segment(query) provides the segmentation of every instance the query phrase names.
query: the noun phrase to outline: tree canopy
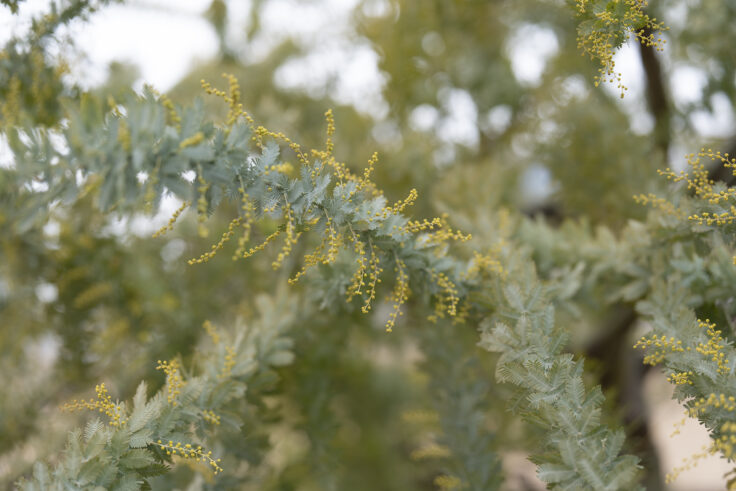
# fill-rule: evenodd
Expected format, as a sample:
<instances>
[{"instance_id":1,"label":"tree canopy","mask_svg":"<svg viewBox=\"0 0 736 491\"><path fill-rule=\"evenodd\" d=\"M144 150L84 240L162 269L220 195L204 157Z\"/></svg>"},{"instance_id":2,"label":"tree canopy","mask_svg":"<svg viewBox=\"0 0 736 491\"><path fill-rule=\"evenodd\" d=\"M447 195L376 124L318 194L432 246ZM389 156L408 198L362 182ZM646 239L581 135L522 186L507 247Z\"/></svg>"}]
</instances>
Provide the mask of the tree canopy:
<instances>
[{"instance_id":1,"label":"tree canopy","mask_svg":"<svg viewBox=\"0 0 736 491\"><path fill-rule=\"evenodd\" d=\"M736 400L734 337L736 127L732 118L736 102L734 2L611 0L423 1L355 0L335 42L349 53L372 53L378 75L373 92L345 97L340 89L347 67L310 79L304 70L290 83L282 74L299 66L312 70L330 53L284 32L301 18L285 15L290 7L328 15L329 1L253 0L239 21L235 2L215 0L201 13L220 45L214 58L200 61L170 90L142 84L134 64L112 63L106 83L91 86L78 77L85 47L67 34L106 9L126 9L125 1L56 0L9 39L0 52L0 137L7 163L0 168L0 365L5 376L0 399L0 484L25 489L538 489L664 489L683 469L661 469L643 384L651 366L663 370L684 413L706 426L712 442L702 455L719 454L732 465ZM24 15L25 1L0 0L14 22Z\"/></svg>"}]
</instances>

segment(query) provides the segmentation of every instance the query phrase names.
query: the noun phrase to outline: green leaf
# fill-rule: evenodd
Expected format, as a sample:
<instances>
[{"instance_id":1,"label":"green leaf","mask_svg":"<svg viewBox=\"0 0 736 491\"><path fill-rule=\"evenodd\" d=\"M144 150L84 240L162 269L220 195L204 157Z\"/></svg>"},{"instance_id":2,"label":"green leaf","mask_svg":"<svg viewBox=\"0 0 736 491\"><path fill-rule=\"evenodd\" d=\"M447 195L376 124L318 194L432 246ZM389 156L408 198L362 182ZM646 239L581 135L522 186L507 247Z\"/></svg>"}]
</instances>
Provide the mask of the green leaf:
<instances>
[{"instance_id":1,"label":"green leaf","mask_svg":"<svg viewBox=\"0 0 736 491\"><path fill-rule=\"evenodd\" d=\"M148 450L141 448L134 448L122 456L119 462L121 466L131 469L137 469L151 465L154 463L154 457Z\"/></svg>"},{"instance_id":2,"label":"green leaf","mask_svg":"<svg viewBox=\"0 0 736 491\"><path fill-rule=\"evenodd\" d=\"M145 407L147 399L147 384L145 381L141 381L137 388L136 392L133 398L133 403L134 411Z\"/></svg>"},{"instance_id":3,"label":"green leaf","mask_svg":"<svg viewBox=\"0 0 736 491\"><path fill-rule=\"evenodd\" d=\"M131 448L142 448L153 442L153 435L150 429L145 428L132 435L131 435L129 444Z\"/></svg>"},{"instance_id":4,"label":"green leaf","mask_svg":"<svg viewBox=\"0 0 736 491\"><path fill-rule=\"evenodd\" d=\"M543 464L538 467L537 474L540 480L553 484L562 482L575 477L576 473L567 466L559 464Z\"/></svg>"},{"instance_id":5,"label":"green leaf","mask_svg":"<svg viewBox=\"0 0 736 491\"><path fill-rule=\"evenodd\" d=\"M141 481L135 474L127 474L129 475L124 475L112 489L115 491L137 491L140 489Z\"/></svg>"}]
</instances>

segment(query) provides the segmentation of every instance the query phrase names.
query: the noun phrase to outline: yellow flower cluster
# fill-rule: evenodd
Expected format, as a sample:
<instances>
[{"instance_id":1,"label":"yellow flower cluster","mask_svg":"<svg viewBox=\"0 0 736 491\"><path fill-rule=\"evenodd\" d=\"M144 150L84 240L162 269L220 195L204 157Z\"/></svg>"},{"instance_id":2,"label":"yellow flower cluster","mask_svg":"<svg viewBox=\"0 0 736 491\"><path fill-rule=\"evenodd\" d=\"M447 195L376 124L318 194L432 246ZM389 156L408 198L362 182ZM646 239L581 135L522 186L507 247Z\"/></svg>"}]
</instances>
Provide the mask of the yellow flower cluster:
<instances>
[{"instance_id":1,"label":"yellow flower cluster","mask_svg":"<svg viewBox=\"0 0 736 491\"><path fill-rule=\"evenodd\" d=\"M357 183L355 188L348 197L349 202L355 193L364 190L368 190L375 196L380 196L382 193L370 179L371 175L378 160L378 154L374 152L360 177L353 174L345 163L337 161L333 154L334 148L334 144L332 139L335 129L334 117L330 109L325 114L327 125L327 137L325 146L325 150L311 150L311 155L318 161L312 166L311 173L311 177L313 182L326 166L330 168L340 184L351 182ZM274 134L269 132L268 135L273 136L288 143L291 141L281 134ZM310 164L303 153L299 150L301 157L300 159L303 165L307 166Z\"/></svg>"},{"instance_id":2,"label":"yellow flower cluster","mask_svg":"<svg viewBox=\"0 0 736 491\"><path fill-rule=\"evenodd\" d=\"M449 241L455 241L464 242L469 240L473 237L470 234L464 235L459 230L453 231L448 222L448 214L444 213L440 216L438 229L426 235L426 239L427 244L442 245ZM441 254L442 251L438 248L436 253Z\"/></svg>"},{"instance_id":3,"label":"yellow flower cluster","mask_svg":"<svg viewBox=\"0 0 736 491\"><path fill-rule=\"evenodd\" d=\"M274 240L281 234L281 230L278 230L268 236L262 243L254 247L251 247L249 250L242 253L242 258L247 258L264 249L268 244Z\"/></svg>"},{"instance_id":4,"label":"yellow flower cluster","mask_svg":"<svg viewBox=\"0 0 736 491\"><path fill-rule=\"evenodd\" d=\"M736 158L731 158L728 153L724 154L718 151L702 148L698 154L690 154L686 156L689 171L675 172L669 168L657 172L673 182L686 182L688 189L694 191L696 195L713 205L736 198L736 189L726 188L719 191L714 190L715 182L709 178L709 172L701 159L708 158L714 161L719 161L724 167L732 169L736 176ZM709 225L717 222L717 215L710 215L703 217L695 214L688 219Z\"/></svg>"},{"instance_id":5,"label":"yellow flower cluster","mask_svg":"<svg viewBox=\"0 0 736 491\"><path fill-rule=\"evenodd\" d=\"M283 163L279 163L273 164L269 166L264 169L264 175L268 175L272 172L275 172L287 175L291 175L293 173L294 169L293 165L287 161Z\"/></svg>"},{"instance_id":6,"label":"yellow flower cluster","mask_svg":"<svg viewBox=\"0 0 736 491\"><path fill-rule=\"evenodd\" d=\"M451 453L448 447L434 443L433 443L411 452L410 458L415 461L426 459L438 458L442 458L449 457Z\"/></svg>"},{"instance_id":7,"label":"yellow flower cluster","mask_svg":"<svg viewBox=\"0 0 736 491\"><path fill-rule=\"evenodd\" d=\"M707 319L698 321L698 328L705 330L707 337L707 342L700 342L693 348L696 352L704 356L715 364L717 373L722 375L730 373L730 363L725 353L726 341L721 335L721 331L716 329L716 325ZM682 341L665 335L659 336L655 334L649 336L644 336L634 345L634 349L640 348L649 351L643 360L644 364L655 365L662 363L669 353L676 353L694 350L690 347L683 347ZM671 383L678 385L693 385L692 378L695 374L691 371L675 372L670 373L667 380Z\"/></svg>"},{"instance_id":8,"label":"yellow flower cluster","mask_svg":"<svg viewBox=\"0 0 736 491\"><path fill-rule=\"evenodd\" d=\"M196 146L204 141L204 135L202 132L198 132L190 137L185 139L181 142L179 146L181 149L186 148L192 146Z\"/></svg>"},{"instance_id":9,"label":"yellow flower cluster","mask_svg":"<svg viewBox=\"0 0 736 491\"><path fill-rule=\"evenodd\" d=\"M219 464L222 459L212 459L212 451L205 452L201 446L194 446L190 444L186 444L182 445L179 441L175 443L169 439L168 443L159 439L157 442L158 447L165 451L167 455L174 457L177 456L188 459L209 464L213 469L215 475L223 471Z\"/></svg>"},{"instance_id":10,"label":"yellow flower cluster","mask_svg":"<svg viewBox=\"0 0 736 491\"><path fill-rule=\"evenodd\" d=\"M335 124L332 109L328 109L325 113L325 117L327 122L326 135L327 135L326 142L325 150L328 155L332 155L334 148L334 144L332 138L335 132Z\"/></svg>"},{"instance_id":11,"label":"yellow flower cluster","mask_svg":"<svg viewBox=\"0 0 736 491\"><path fill-rule=\"evenodd\" d=\"M172 124L179 130L181 126L181 119L176 110L172 101L165 94L159 95L159 99L167 110L169 121Z\"/></svg>"},{"instance_id":12,"label":"yellow flower cluster","mask_svg":"<svg viewBox=\"0 0 736 491\"><path fill-rule=\"evenodd\" d=\"M117 102L112 95L108 95L106 101L107 104L112 114L117 117L123 117L123 113L120 110L119 106ZM152 86L149 86L150 90L152 90L154 94L158 94Z\"/></svg>"},{"instance_id":13,"label":"yellow flower cluster","mask_svg":"<svg viewBox=\"0 0 736 491\"><path fill-rule=\"evenodd\" d=\"M724 349L726 346L724 338L721 335L721 331L715 329L716 325L707 319L704 321L698 320L698 324L700 328L705 328L709 340L705 343L699 343L695 349L698 352L708 357L717 364L717 370L719 374L727 374L730 370L729 365L729 361L725 356Z\"/></svg>"},{"instance_id":14,"label":"yellow flower cluster","mask_svg":"<svg viewBox=\"0 0 736 491\"><path fill-rule=\"evenodd\" d=\"M684 218L683 212L673 204L665 198L661 198L651 193L647 194L642 194L634 196L633 198L636 203L645 206L650 205L654 208L658 209L668 215L671 215L677 218Z\"/></svg>"},{"instance_id":15,"label":"yellow flower cluster","mask_svg":"<svg viewBox=\"0 0 736 491\"><path fill-rule=\"evenodd\" d=\"M654 350L644 357L643 363L654 366L664 361L666 354L670 353L679 352L690 351L689 347L683 349L681 340L677 340L673 337L668 338L664 335L659 337L655 334L648 337L643 337L632 347L635 349L640 348L645 350L650 349Z\"/></svg>"},{"instance_id":16,"label":"yellow flower cluster","mask_svg":"<svg viewBox=\"0 0 736 491\"><path fill-rule=\"evenodd\" d=\"M289 284L295 284L310 268L319 264L327 265L333 263L336 259L342 244L342 238L330 217L326 215L326 234L320 243L311 253L305 254L302 260L302 268L293 277L288 280ZM298 239L301 233L294 234L293 214L287 202L287 221L286 230L287 238L284 248L275 262L272 264L275 270L281 265L281 261L291 252L292 247ZM315 219L311 224L315 223L319 220ZM291 221L292 225L288 225ZM290 234L292 238L289 239Z\"/></svg>"},{"instance_id":17,"label":"yellow flower cluster","mask_svg":"<svg viewBox=\"0 0 736 491\"><path fill-rule=\"evenodd\" d=\"M734 447L736 444L736 422L727 421L720 427L721 435L714 439L714 448L722 453L724 457L730 460L734 460L736 457L736 450Z\"/></svg>"},{"instance_id":18,"label":"yellow flower cluster","mask_svg":"<svg viewBox=\"0 0 736 491\"><path fill-rule=\"evenodd\" d=\"M683 464L674 468L671 472L666 475L665 482L667 484L673 483L682 472L695 468L700 461L715 453L715 448L706 446L702 447L701 451L697 452L688 458L683 458Z\"/></svg>"},{"instance_id":19,"label":"yellow flower cluster","mask_svg":"<svg viewBox=\"0 0 736 491\"><path fill-rule=\"evenodd\" d=\"M228 126L231 126L238 118L242 116L253 130L255 125L254 121L244 109L240 99L241 97L240 87L236 77L230 74L224 73L221 75L228 80L229 86L229 93L212 87L211 84L202 79L199 83L207 94L213 95L221 98L229 105L228 122Z\"/></svg>"},{"instance_id":20,"label":"yellow flower cluster","mask_svg":"<svg viewBox=\"0 0 736 491\"><path fill-rule=\"evenodd\" d=\"M687 418L688 414L686 410L686 417L682 418L681 420L677 421L673 424L674 430L670 435L671 438L677 435L681 434L681 430L685 425L687 421Z\"/></svg>"},{"instance_id":21,"label":"yellow flower cluster","mask_svg":"<svg viewBox=\"0 0 736 491\"><path fill-rule=\"evenodd\" d=\"M235 233L236 229L242 221L242 217L237 217L230 222L227 230L221 237L219 241L211 246L211 250L200 255L199 257L188 260L188 265L199 264L207 262L216 255L232 237Z\"/></svg>"},{"instance_id":22,"label":"yellow flower cluster","mask_svg":"<svg viewBox=\"0 0 736 491\"><path fill-rule=\"evenodd\" d=\"M358 183L357 191L360 191L367 187L373 187L373 190L376 191L376 189L372 182L370 178L375 166L378 161L378 153L374 152L368 162L368 164L364 170L363 175L359 180Z\"/></svg>"},{"instance_id":23,"label":"yellow flower cluster","mask_svg":"<svg viewBox=\"0 0 736 491\"><path fill-rule=\"evenodd\" d=\"M21 113L22 101L22 81L16 76L12 76L7 84L7 91L3 101L0 105L0 120L8 127L15 125L18 117Z\"/></svg>"},{"instance_id":24,"label":"yellow flower cluster","mask_svg":"<svg viewBox=\"0 0 736 491\"><path fill-rule=\"evenodd\" d=\"M458 489L462 487L463 483L458 477L454 476L444 475L445 474L437 476L434 480L434 484L440 488L440 489L449 491Z\"/></svg>"},{"instance_id":25,"label":"yellow flower cluster","mask_svg":"<svg viewBox=\"0 0 736 491\"><path fill-rule=\"evenodd\" d=\"M616 83L622 98L627 89L622 82L622 74L616 71L614 58L615 46L627 36L630 32L634 32L636 39L644 46L653 47L658 51L662 51L666 42L661 36L662 31L668 30L662 22L648 16L644 11L648 3L646 0L613 0L608 3L611 8L603 9L595 9L590 0L575 0L579 16L586 16L591 15L596 21L596 27L578 35L577 40L577 46L583 53L600 62L599 73L595 78L596 87L602 82ZM622 5L626 8L623 18L614 15L617 5Z\"/></svg>"},{"instance_id":26,"label":"yellow flower cluster","mask_svg":"<svg viewBox=\"0 0 736 491\"><path fill-rule=\"evenodd\" d=\"M727 203L736 201L736 189L732 187L716 187L716 182L709 178L709 172L702 160L703 158L707 158L731 170L736 177L736 158L732 157L727 153L723 153L707 148L702 148L698 153L686 155L688 170L676 172L669 168L657 172L674 183L683 182L687 183L687 189L694 192L695 196L710 205L717 205L720 209L716 212L705 211L689 215L687 219L700 225L714 226L721 226L733 224L736 220L736 206ZM662 209L668 209L673 205L663 204ZM736 255L732 260L736 265Z\"/></svg>"},{"instance_id":27,"label":"yellow flower cluster","mask_svg":"<svg viewBox=\"0 0 736 491\"><path fill-rule=\"evenodd\" d=\"M401 230L406 233L415 233L431 231L437 228L442 226L441 220L439 217L435 217L430 221L426 219L419 221L409 221Z\"/></svg>"},{"instance_id":28,"label":"yellow flower cluster","mask_svg":"<svg viewBox=\"0 0 736 491\"><path fill-rule=\"evenodd\" d=\"M175 108L173 103L169 97L164 94L162 94L158 91L151 85L147 85L147 87L158 99L162 104L165 109L167 109L167 113L169 121L169 123L173 124L177 129L180 129L181 118ZM111 108L116 109L116 105L114 102L110 103ZM109 97L108 102L112 101L112 97Z\"/></svg>"},{"instance_id":29,"label":"yellow flower cluster","mask_svg":"<svg viewBox=\"0 0 736 491\"><path fill-rule=\"evenodd\" d=\"M258 126L255 130L255 139L258 145L263 146L263 140L268 137L272 138L278 141L283 141L296 155L301 165L308 166L309 164L309 159L307 156L302 150L300 145L289 138L282 132L273 132L262 126ZM313 178L317 176L313 170Z\"/></svg>"},{"instance_id":30,"label":"yellow flower cluster","mask_svg":"<svg viewBox=\"0 0 736 491\"><path fill-rule=\"evenodd\" d=\"M237 78L229 74L222 74L228 80L229 86L229 98L228 102L230 107L227 122L228 126L234 124L238 117L244 114L243 106L241 102L241 93L239 84Z\"/></svg>"},{"instance_id":31,"label":"yellow flower cluster","mask_svg":"<svg viewBox=\"0 0 736 491\"><path fill-rule=\"evenodd\" d=\"M499 252L499 248L493 247L488 254L482 254L476 251L473 252L474 258L470 265L466 274L467 277L484 272L497 275L505 279L508 273L501 263L496 257Z\"/></svg>"},{"instance_id":32,"label":"yellow flower cluster","mask_svg":"<svg viewBox=\"0 0 736 491\"><path fill-rule=\"evenodd\" d=\"M221 419L219 415L210 410L203 410L202 412L202 416L204 420L212 424L216 425L220 425Z\"/></svg>"},{"instance_id":33,"label":"yellow flower cluster","mask_svg":"<svg viewBox=\"0 0 736 491\"><path fill-rule=\"evenodd\" d=\"M282 209L286 220L285 240L284 245L276 260L272 264L273 269L278 269L289 255L293 247L298 240L300 233L295 233L296 225L294 214L290 204L287 201Z\"/></svg>"},{"instance_id":34,"label":"yellow flower cluster","mask_svg":"<svg viewBox=\"0 0 736 491\"><path fill-rule=\"evenodd\" d=\"M718 394L710 393L707 399L702 397L696 401L692 403L691 407L688 408L688 415L694 418L696 418L710 409L722 409L729 412L736 410L736 398L733 396L727 396L724 394Z\"/></svg>"},{"instance_id":35,"label":"yellow flower cluster","mask_svg":"<svg viewBox=\"0 0 736 491\"><path fill-rule=\"evenodd\" d=\"M699 214L695 214L688 217L690 220L695 221L700 224L713 225L717 225L719 226L732 224L736 219L736 206L731 205L729 210L718 214L715 213L703 212Z\"/></svg>"},{"instance_id":36,"label":"yellow flower cluster","mask_svg":"<svg viewBox=\"0 0 736 491\"><path fill-rule=\"evenodd\" d=\"M177 398L181 391L181 389L186 383L183 379L180 370L180 366L178 360L174 360L170 362L158 360L157 370L163 370L166 376L167 394L167 401L173 406L177 406Z\"/></svg>"},{"instance_id":37,"label":"yellow flower cluster","mask_svg":"<svg viewBox=\"0 0 736 491\"><path fill-rule=\"evenodd\" d=\"M393 207L387 210L394 214L399 214L403 212L406 207L413 205L416 200L418 196L416 189L412 188L409 193L409 194L404 200L400 200L395 203Z\"/></svg>"},{"instance_id":38,"label":"yellow flower cluster","mask_svg":"<svg viewBox=\"0 0 736 491\"><path fill-rule=\"evenodd\" d=\"M328 245L329 245L327 253L324 257L323 264L327 265L333 263L336 259L342 242L337 230L333 225L332 219L327 216L326 225L328 236Z\"/></svg>"},{"instance_id":39,"label":"yellow flower cluster","mask_svg":"<svg viewBox=\"0 0 736 491\"><path fill-rule=\"evenodd\" d=\"M328 239L326 235L313 252L304 255L302 262L303 264L301 270L297 272L294 276L288 280L288 283L293 285L306 273L308 269L325 261L324 250Z\"/></svg>"},{"instance_id":40,"label":"yellow flower cluster","mask_svg":"<svg viewBox=\"0 0 736 491\"><path fill-rule=\"evenodd\" d=\"M443 295L438 296L435 306L435 316L444 317L445 311L450 317L455 317L457 313L457 305L459 301L457 286L442 272L438 272L434 269L430 269L430 275L433 281L441 288Z\"/></svg>"},{"instance_id":41,"label":"yellow flower cluster","mask_svg":"<svg viewBox=\"0 0 736 491\"><path fill-rule=\"evenodd\" d=\"M236 352L232 346L225 346L226 353L224 361L223 369L219 376L221 378L227 378L231 376L232 370L236 363Z\"/></svg>"},{"instance_id":42,"label":"yellow flower cluster","mask_svg":"<svg viewBox=\"0 0 736 491\"><path fill-rule=\"evenodd\" d=\"M212 340L215 345L219 344L220 340L220 336L216 329L209 320L203 322L203 327Z\"/></svg>"},{"instance_id":43,"label":"yellow flower cluster","mask_svg":"<svg viewBox=\"0 0 736 491\"><path fill-rule=\"evenodd\" d=\"M667 381L673 384L678 385L694 385L690 377L694 375L692 371L686 372L677 372L673 373L668 376Z\"/></svg>"},{"instance_id":44,"label":"yellow flower cluster","mask_svg":"<svg viewBox=\"0 0 736 491\"><path fill-rule=\"evenodd\" d=\"M0 128L14 126L23 123L23 111L33 111L32 119L45 125L54 122L58 118L56 101L58 101L62 87L61 77L69 71L69 65L64 60L57 57L51 64L47 63L45 51L43 44L33 42L21 53L12 48L5 49L0 54L0 60L16 58L10 62L19 68L12 70L9 78L0 87ZM27 106L23 99L33 101L32 108Z\"/></svg>"},{"instance_id":45,"label":"yellow flower cluster","mask_svg":"<svg viewBox=\"0 0 736 491\"><path fill-rule=\"evenodd\" d=\"M367 255L365 251L365 244L361 241L354 234L351 236L354 246L354 251L357 255L356 262L358 266L351 279L351 281L346 291L347 302L349 303L354 296L362 294L362 289L365 285L365 276L368 265Z\"/></svg>"},{"instance_id":46,"label":"yellow flower cluster","mask_svg":"<svg viewBox=\"0 0 736 491\"><path fill-rule=\"evenodd\" d=\"M335 121L331 110L326 112L327 132L324 150L312 150L308 153L316 160L312 165L302 147L281 133L273 132L261 126L256 127L252 119L243 111L237 81L230 75L224 75L230 82L229 92L212 88L207 82L201 82L206 92L224 99L230 106L229 124L233 124L238 117L244 116L253 131L254 139L261 147L265 138L271 138L287 144L296 154L301 165L309 168L313 181L326 169L334 176L336 185L352 184L348 197L349 202L357 192L365 192L379 197L382 193L371 180L379 154L373 153L361 175L354 175L345 164L336 160L334 152ZM346 292L348 302L358 295L364 297L363 312L368 312L376 295L376 288L383 270L380 266L379 251L355 233L350 225L336 224L333 218L323 211L322 216L305 225L309 228L324 219L325 232L320 244L311 252L304 256L301 269L288 281L293 285L312 267L319 264L329 265L336 261L340 252L349 242L357 256L356 261L357 266ZM285 234L285 241L282 249L272 264L274 269L282 267L286 258L291 254L300 234L297 230L298 220L290 203L285 201L281 208L285 223L261 244L246 250L251 230L254 208L245 192L245 187L241 181L242 212L240 219L234 220L219 242L210 251L189 263L205 262L232 236L236 225L243 224L244 231L233 259L248 257L263 249L281 233ZM407 235L423 233L427 245L443 245L450 240L466 241L471 237L450 229L445 216L421 221L410 221L404 227L395 226L396 230ZM398 274L394 290L391 295L394 308L386 324L386 331L391 331L409 294L407 268L399 261L396 270ZM456 285L443 273L432 276L443 292L438 304L438 312L445 312L452 316L457 316L458 292ZM407 197L374 213L366 218L369 224L386 220L391 216L403 213L406 208L414 204L418 196L416 189L412 189ZM276 164L263 171L267 174L273 172L284 174L291 173L294 169L290 164ZM200 182L200 200L198 204L198 211L202 220L206 212L205 186ZM277 204L269 209L264 209L265 214L276 210Z\"/></svg>"},{"instance_id":47,"label":"yellow flower cluster","mask_svg":"<svg viewBox=\"0 0 736 491\"><path fill-rule=\"evenodd\" d=\"M331 110L328 110L325 115L327 119L328 129L326 146L326 150L321 150L311 149L311 156L319 163L312 166L311 178L314 180L321 173L326 165L333 170L332 171L340 184L344 184L347 181L351 181L358 182L358 178L352 174L346 164L338 161L332 154L333 146L331 138L332 134L330 128L334 129L334 123Z\"/></svg>"},{"instance_id":48,"label":"yellow flower cluster","mask_svg":"<svg viewBox=\"0 0 736 491\"><path fill-rule=\"evenodd\" d=\"M244 254L246 245L250 238L251 227L253 220L253 215L254 207L241 182L241 186L238 190L241 195L241 206L242 218L241 223L244 231L238 241L238 246L233 256L233 260L237 260Z\"/></svg>"},{"instance_id":49,"label":"yellow flower cluster","mask_svg":"<svg viewBox=\"0 0 736 491\"><path fill-rule=\"evenodd\" d=\"M397 259L397 265L396 269L397 277L396 283L391 295L391 299L393 303L393 307L385 326L386 332L392 332L397 316L402 316L401 306L407 301L410 292L409 287L409 277L406 271L406 266L404 262Z\"/></svg>"},{"instance_id":50,"label":"yellow flower cluster","mask_svg":"<svg viewBox=\"0 0 736 491\"><path fill-rule=\"evenodd\" d=\"M362 313L369 313L371 306L371 302L375 299L376 293L376 285L381 282L380 276L383 271L383 269L379 266L380 260L372 247L368 264L367 277L368 283L367 296L361 309Z\"/></svg>"},{"instance_id":51,"label":"yellow flower cluster","mask_svg":"<svg viewBox=\"0 0 736 491\"><path fill-rule=\"evenodd\" d=\"M108 393L105 384L103 383L95 387L97 399L91 399L87 401L83 400L75 400L62 406L61 410L72 411L85 409L99 412L104 414L110 418L109 425L116 427L122 426L128 423L124 406L120 404L113 403L111 397Z\"/></svg>"}]
</instances>

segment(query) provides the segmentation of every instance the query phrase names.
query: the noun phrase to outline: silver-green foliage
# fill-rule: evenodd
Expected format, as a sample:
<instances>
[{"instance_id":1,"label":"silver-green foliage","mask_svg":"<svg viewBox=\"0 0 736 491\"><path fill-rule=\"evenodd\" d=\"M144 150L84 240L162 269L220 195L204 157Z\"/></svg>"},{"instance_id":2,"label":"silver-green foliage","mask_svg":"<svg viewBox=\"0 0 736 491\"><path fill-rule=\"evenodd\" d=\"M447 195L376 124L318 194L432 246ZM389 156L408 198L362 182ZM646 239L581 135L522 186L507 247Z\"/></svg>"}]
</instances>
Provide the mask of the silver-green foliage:
<instances>
[{"instance_id":1,"label":"silver-green foliage","mask_svg":"<svg viewBox=\"0 0 736 491\"><path fill-rule=\"evenodd\" d=\"M539 466L537 475L553 489L590 489L611 490L636 488L638 459L630 455L619 455L626 437L622 429L612 430L601 423L601 405L604 398L599 386L586 390L583 380L583 361L564 351L568 341L568 333L555 324L555 285L547 286L538 281L532 268L515 271L518 282L510 282L502 287L504 297L497 300L498 312L483 323L480 345L489 351L501 353L496 370L497 381L510 383L518 388L512 405L527 421L540 427L546 436L544 444L547 452L531 457Z\"/></svg>"},{"instance_id":2,"label":"silver-green foliage","mask_svg":"<svg viewBox=\"0 0 736 491\"><path fill-rule=\"evenodd\" d=\"M125 215L136 212L144 200L155 209L167 193L186 201L202 203L201 216L220 212L227 201L251 200L256 221L282 220L281 232L319 236L335 231L341 238L367 244L386 270L403 270L420 303L440 302L446 293L436 279L440 272L451 281L471 323L482 320L480 347L500 355L495 378L512 386L509 406L545 434L533 456L540 477L555 489L634 489L638 481L637 458L622 454L625 433L601 423L602 391L584 387L583 359L567 353L571 332L556 319L555 311L578 312L581 297L602 308L616 302L631 302L659 335L686 340L692 351L667 353L662 364L670 373L690 373L691 384L679 385L675 395L689 408L712 393L732 397L735 357L730 340L722 341L728 366L715 366L695 350L709 338L698 326L695 310L733 319L732 285L736 277L732 263L733 229L694 225L665 212L653 212L645 222L631 222L616 235L603 226L593 231L584 223L567 222L558 229L523 218L498 257L505 269L505 277L466 274L475 265L461 253L451 255L445 243L428 241L428 234L409 232L407 215L326 165L324 155L300 166L295 176L281 169L285 159L278 144L241 118L221 126L205 118L201 103L173 110L151 90L106 107L91 95L65 105L63 125L43 130L44 118L36 116L36 124L7 130L16 167L0 171L2 185L14 184L13 202L19 205L7 215L19 235L43 223L49 207L74 203L82 193L94 192L99 210ZM21 484L28 489L72 487L138 489L172 462L156 443L158 439L216 444L202 411L219 411L244 398L249 382L269 367L291 363L290 345L277 318L251 330L241 330L234 341L238 362L227 377L221 377L225 346L203 358L200 375L187 377L177 407L168 402L164 388L149 399L145 382L140 385L124 425L116 429L96 420L72 434L66 451L53 471L38 463L32 479ZM437 371L453 365L447 359L425 370L433 377L445 445L453 452L445 470L482 490L500 486L498 454L492 434L482 420L483 388L466 387L461 398L450 395L450 382ZM323 305L334 304L344 293L353 271L343 266L356 263L353 251L345 247L312 284ZM730 416L730 410L712 408L698 415L717 439ZM679 190L674 197L686 215L706 206ZM239 429L238 415L232 412L222 423ZM617 44L624 33L614 32ZM591 23L581 26L593 34Z\"/></svg>"},{"instance_id":3,"label":"silver-green foliage","mask_svg":"<svg viewBox=\"0 0 736 491\"><path fill-rule=\"evenodd\" d=\"M77 175L100 180L99 205L104 210L114 206L121 212L143 199L149 189L135 178L140 171L154 178L154 203L167 191L193 202L206 182L208 210L213 211L226 198L238 199L242 188L255 205L256 216L261 217L266 209L290 204L299 231L307 231L309 223L318 234L323 232L328 218L346 235L352 231L380 252L386 264L404 264L416 290L431 296L442 294L438 286L432 287L432 270L444 272L458 287L458 297L473 304L467 292L488 292L494 284L467 280L462 274L471 264L440 253L420 234L410 234L402 229L410 220L399 212L380 213L386 201L365 191L355 192L355 181L335 182L327 165L313 178L310 166L303 166L297 179L272 169L279 161L279 147L273 142L252 149L251 133L244 121L227 128L204 121L199 104L181 111L181 129L166 123L165 107L151 92L132 99L124 107L101 115L99 107L89 103L70 117L61 150L54 145L47 131L36 131L13 135L12 144L18 166L19 183L31 176L48 186L48 190L36 193L35 212L43 213L44 203L80 192ZM481 342L486 349L502 353L496 379L518 386L511 406L524 408L525 415L549 433L546 451L533 455L541 477L551 484L596 489L615 489L634 484L637 472L636 458L620 455L624 433L606 428L598 420L603 397L599 389L586 391L582 382L582 363L563 351L567 340L565 331L555 326L550 301L528 268L512 267L527 260L523 253L510 248L505 259L511 278L502 288L505 294L479 303L476 307L485 311L490 306L504 322L485 329ZM201 131L204 141L190 147L182 143ZM130 135L129 141L118 137L122 124ZM183 176L188 170L197 174L190 184ZM343 278L338 283L347 284L350 271ZM151 438L163 432L155 426Z\"/></svg>"},{"instance_id":4,"label":"silver-green foliage","mask_svg":"<svg viewBox=\"0 0 736 491\"><path fill-rule=\"evenodd\" d=\"M258 300L261 317L218 334L217 344L204 351L196 369L185 375L174 405L169 398L169 385L163 387L149 398L146 380L140 383L130 405L119 403L124 422L116 426L109 425L97 418L90 421L83 430L71 431L66 448L59 461L52 469L40 462L36 463L30 480L21 479L18 486L24 490L104 489L125 490L150 489L150 479L166 473L174 463L168 447L160 447L170 443L204 447L198 455L203 466L220 457L202 457L216 445L218 432L241 432L245 416L237 412L251 383L257 386L273 378L272 369L291 364L293 358L288 331L293 324L294 300L262 297ZM219 419L217 423L207 416L214 413ZM231 349L232 359L229 365L226 356ZM262 424L250 419L247 424ZM253 439L253 445L259 445L259 439Z\"/></svg>"}]
</instances>

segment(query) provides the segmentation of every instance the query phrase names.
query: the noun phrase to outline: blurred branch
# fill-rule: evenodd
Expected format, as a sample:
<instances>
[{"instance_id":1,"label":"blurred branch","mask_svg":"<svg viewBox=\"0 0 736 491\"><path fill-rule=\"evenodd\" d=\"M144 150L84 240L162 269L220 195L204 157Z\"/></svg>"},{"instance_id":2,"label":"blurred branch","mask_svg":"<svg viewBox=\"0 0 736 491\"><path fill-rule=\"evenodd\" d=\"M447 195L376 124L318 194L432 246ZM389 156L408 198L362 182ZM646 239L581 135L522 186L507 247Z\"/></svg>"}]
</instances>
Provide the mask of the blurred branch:
<instances>
[{"instance_id":1,"label":"blurred branch","mask_svg":"<svg viewBox=\"0 0 736 491\"><path fill-rule=\"evenodd\" d=\"M18 12L19 5L24 0L0 0L0 5L8 6L13 14L17 14Z\"/></svg>"},{"instance_id":2,"label":"blurred branch","mask_svg":"<svg viewBox=\"0 0 736 491\"><path fill-rule=\"evenodd\" d=\"M650 112L655 120L654 138L657 146L662 151L664 156L667 156L670 143L670 105L667 90L664 82L661 64L656 54L655 47L647 45L643 43L638 43L642 64L646 77L647 104ZM652 34L651 29L645 28L645 37Z\"/></svg>"}]
</instances>

